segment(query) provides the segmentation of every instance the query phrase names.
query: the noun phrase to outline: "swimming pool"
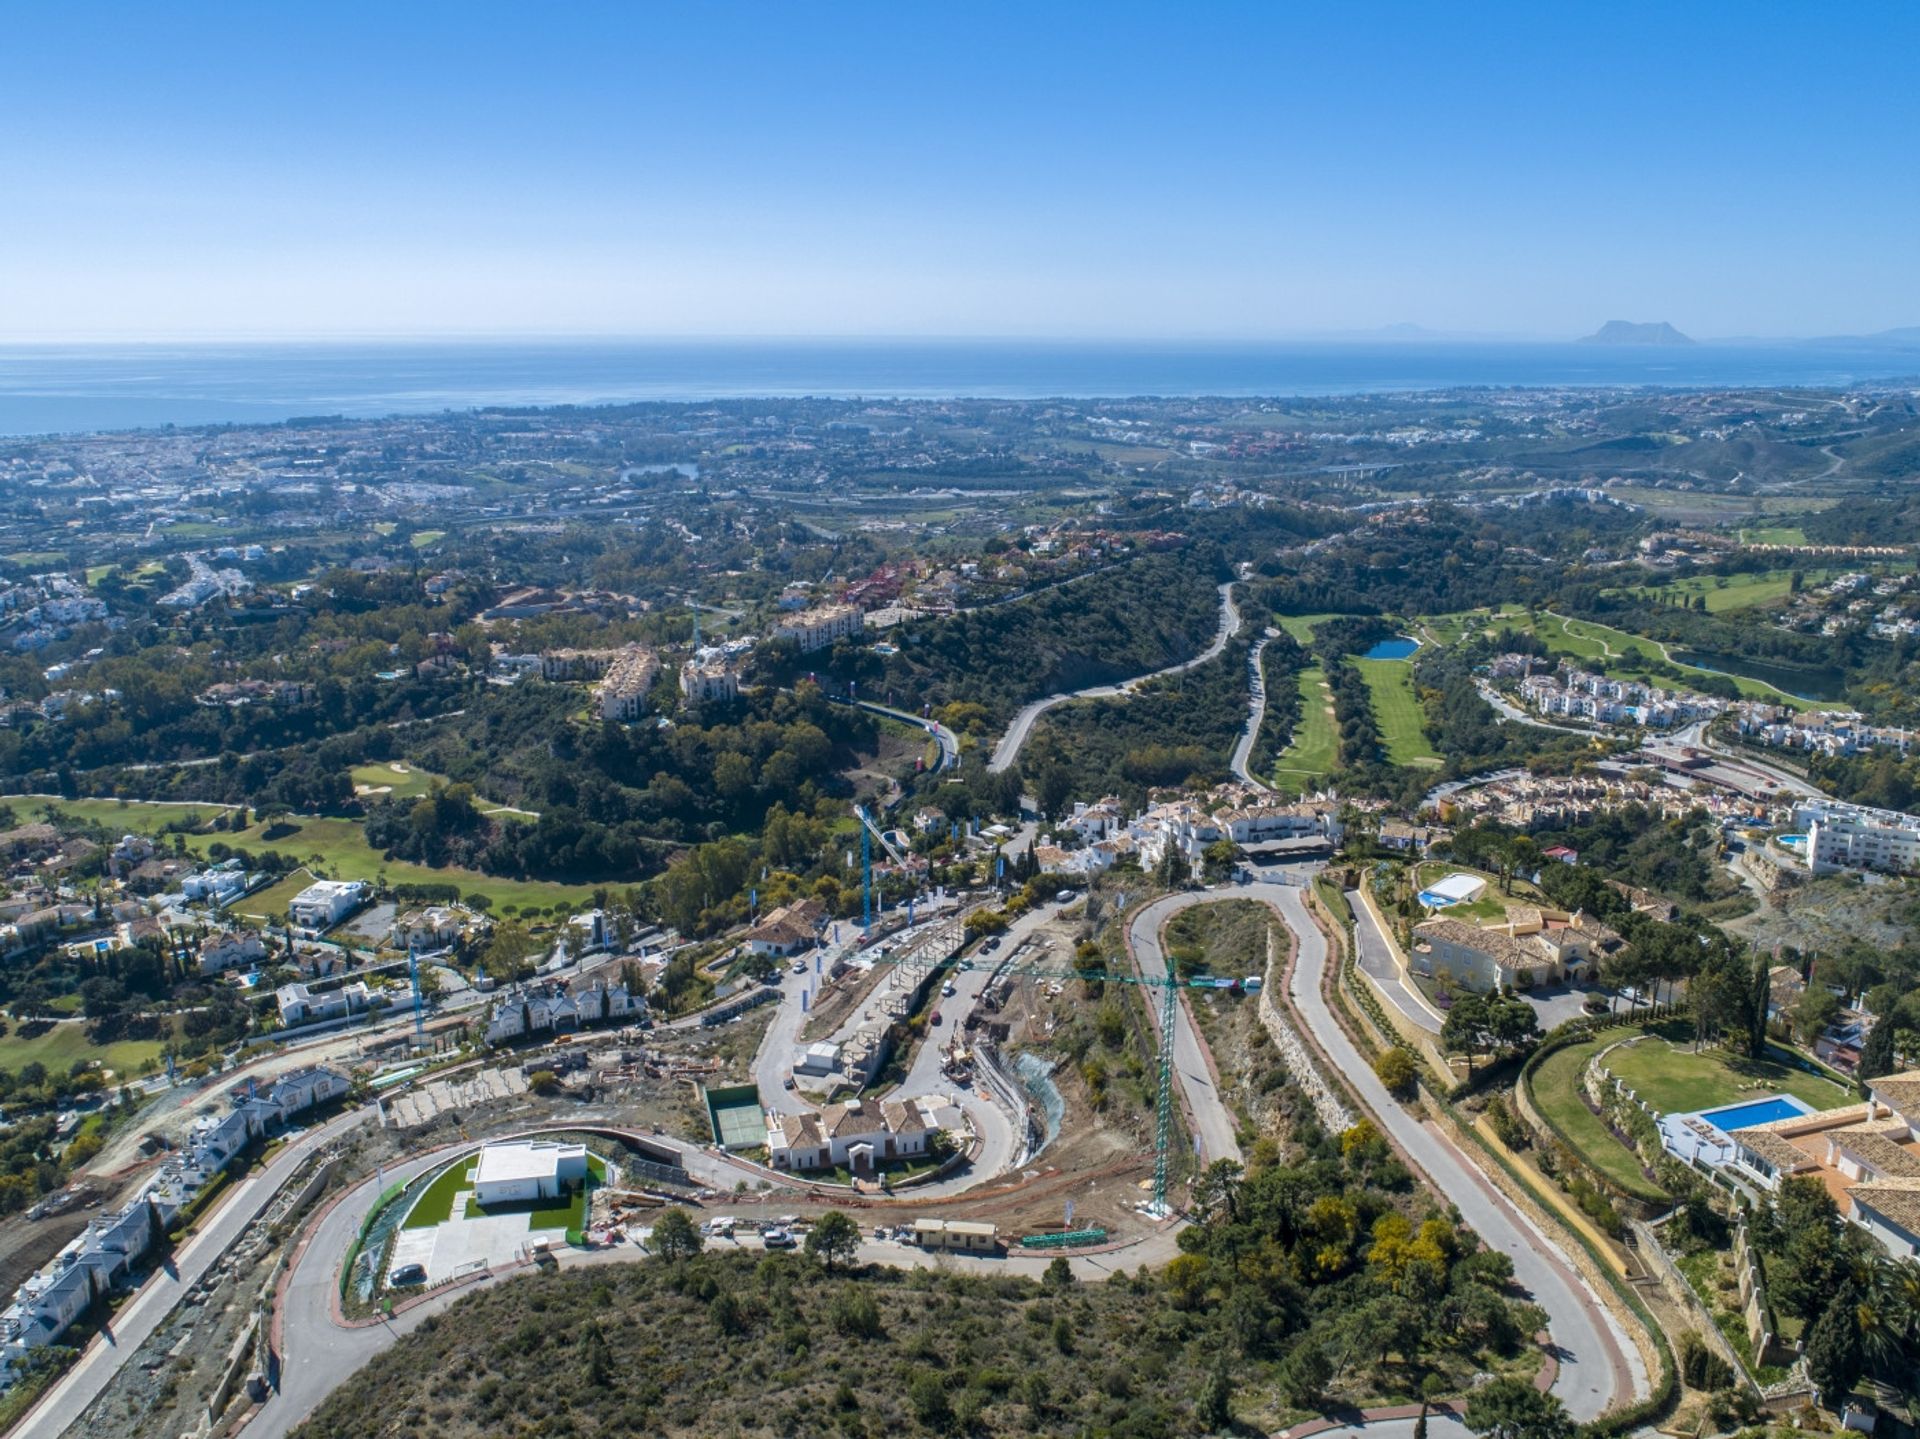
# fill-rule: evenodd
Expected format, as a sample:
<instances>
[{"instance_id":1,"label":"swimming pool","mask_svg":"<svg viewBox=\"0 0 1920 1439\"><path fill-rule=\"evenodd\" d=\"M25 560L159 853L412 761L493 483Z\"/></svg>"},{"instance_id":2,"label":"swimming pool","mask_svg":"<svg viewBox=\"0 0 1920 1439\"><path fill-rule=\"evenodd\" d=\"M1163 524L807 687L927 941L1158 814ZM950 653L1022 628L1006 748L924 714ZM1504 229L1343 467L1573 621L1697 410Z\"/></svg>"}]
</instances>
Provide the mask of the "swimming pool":
<instances>
[{"instance_id":1,"label":"swimming pool","mask_svg":"<svg viewBox=\"0 0 1920 1439\"><path fill-rule=\"evenodd\" d=\"M1734 1131L1776 1121L1795 1118L1815 1111L1794 1097L1781 1096L1700 1112L1696 1117L1710 1124L1723 1133L1730 1134Z\"/></svg>"},{"instance_id":2,"label":"swimming pool","mask_svg":"<svg viewBox=\"0 0 1920 1439\"><path fill-rule=\"evenodd\" d=\"M1807 836L1803 834L1786 834L1777 837L1777 842L1786 847L1796 849L1803 847L1807 841Z\"/></svg>"}]
</instances>

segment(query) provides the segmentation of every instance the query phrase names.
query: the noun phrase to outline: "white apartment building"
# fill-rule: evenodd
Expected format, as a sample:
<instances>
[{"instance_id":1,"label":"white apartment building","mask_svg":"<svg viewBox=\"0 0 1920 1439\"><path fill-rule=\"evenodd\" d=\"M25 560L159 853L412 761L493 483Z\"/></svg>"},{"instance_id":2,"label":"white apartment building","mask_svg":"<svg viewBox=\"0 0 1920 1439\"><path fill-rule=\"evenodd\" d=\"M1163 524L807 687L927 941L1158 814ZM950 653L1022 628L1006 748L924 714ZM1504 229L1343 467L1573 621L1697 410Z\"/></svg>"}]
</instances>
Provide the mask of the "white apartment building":
<instances>
[{"instance_id":1,"label":"white apartment building","mask_svg":"<svg viewBox=\"0 0 1920 1439\"><path fill-rule=\"evenodd\" d=\"M1842 870L1873 870L1891 873L1920 873L1920 817L1829 800L1811 800L1795 805L1794 816L1795 826L1804 826L1807 838L1804 853L1811 872L1824 873Z\"/></svg>"},{"instance_id":2,"label":"white apartment building","mask_svg":"<svg viewBox=\"0 0 1920 1439\"><path fill-rule=\"evenodd\" d=\"M775 640L793 640L803 652L811 652L830 645L840 639L858 637L864 630L863 612L857 607L847 604L830 604L806 610L778 622L771 633Z\"/></svg>"}]
</instances>

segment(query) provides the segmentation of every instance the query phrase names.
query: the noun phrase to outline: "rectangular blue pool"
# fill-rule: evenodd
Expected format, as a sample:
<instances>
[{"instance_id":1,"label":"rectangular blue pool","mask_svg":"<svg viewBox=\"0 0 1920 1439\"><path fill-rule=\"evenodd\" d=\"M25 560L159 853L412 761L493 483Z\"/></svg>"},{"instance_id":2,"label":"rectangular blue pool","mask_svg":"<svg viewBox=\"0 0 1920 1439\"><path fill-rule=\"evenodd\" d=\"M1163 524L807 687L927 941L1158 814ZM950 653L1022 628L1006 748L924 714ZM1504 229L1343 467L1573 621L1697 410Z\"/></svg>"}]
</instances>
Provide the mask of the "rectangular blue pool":
<instances>
[{"instance_id":1,"label":"rectangular blue pool","mask_svg":"<svg viewBox=\"0 0 1920 1439\"><path fill-rule=\"evenodd\" d=\"M1814 1112L1811 1108L1795 1098L1782 1096L1700 1112L1696 1117L1710 1124L1725 1134L1742 1129L1781 1120L1790 1119Z\"/></svg>"}]
</instances>

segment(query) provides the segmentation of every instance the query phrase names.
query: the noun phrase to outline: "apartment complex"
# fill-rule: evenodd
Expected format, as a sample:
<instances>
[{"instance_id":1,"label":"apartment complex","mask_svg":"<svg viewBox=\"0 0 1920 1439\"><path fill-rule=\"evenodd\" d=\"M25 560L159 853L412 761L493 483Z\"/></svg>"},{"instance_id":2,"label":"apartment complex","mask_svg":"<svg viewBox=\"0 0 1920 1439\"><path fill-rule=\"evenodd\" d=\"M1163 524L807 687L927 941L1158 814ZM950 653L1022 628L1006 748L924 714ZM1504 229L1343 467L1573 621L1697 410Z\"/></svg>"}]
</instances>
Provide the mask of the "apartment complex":
<instances>
[{"instance_id":1,"label":"apartment complex","mask_svg":"<svg viewBox=\"0 0 1920 1439\"><path fill-rule=\"evenodd\" d=\"M775 640L792 640L805 653L826 647L841 639L859 637L864 627L863 612L855 605L837 603L812 608L782 619L775 624L772 635Z\"/></svg>"},{"instance_id":2,"label":"apartment complex","mask_svg":"<svg viewBox=\"0 0 1920 1439\"><path fill-rule=\"evenodd\" d=\"M702 653L685 662L680 671L679 684L684 696L696 702L728 702L738 698L740 690L739 671L727 657Z\"/></svg>"},{"instance_id":3,"label":"apartment complex","mask_svg":"<svg viewBox=\"0 0 1920 1439\"><path fill-rule=\"evenodd\" d=\"M607 666L597 692L601 718L626 724L638 719L645 711L648 696L659 675L660 661L653 651L641 645L628 645Z\"/></svg>"},{"instance_id":4,"label":"apartment complex","mask_svg":"<svg viewBox=\"0 0 1920 1439\"><path fill-rule=\"evenodd\" d=\"M1844 870L1873 870L1891 873L1912 873L1920 870L1920 816L1820 799L1797 803L1794 812L1795 825L1804 826L1806 838L1803 852L1810 870L1816 874Z\"/></svg>"}]
</instances>

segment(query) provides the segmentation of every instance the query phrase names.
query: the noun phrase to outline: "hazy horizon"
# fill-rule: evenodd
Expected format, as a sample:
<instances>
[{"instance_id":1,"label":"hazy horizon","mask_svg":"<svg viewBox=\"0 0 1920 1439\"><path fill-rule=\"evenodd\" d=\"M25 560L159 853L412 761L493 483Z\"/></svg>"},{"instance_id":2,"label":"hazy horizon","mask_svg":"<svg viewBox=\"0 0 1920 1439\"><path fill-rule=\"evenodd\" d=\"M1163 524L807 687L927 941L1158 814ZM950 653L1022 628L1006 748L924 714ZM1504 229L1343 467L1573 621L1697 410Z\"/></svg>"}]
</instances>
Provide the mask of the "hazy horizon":
<instances>
[{"instance_id":1,"label":"hazy horizon","mask_svg":"<svg viewBox=\"0 0 1920 1439\"><path fill-rule=\"evenodd\" d=\"M1665 320L1694 338L1861 335L1920 321L1920 275L1910 263L1920 195L1889 162L1920 138L1907 58L1920 42L1920 9L1752 14L1732 7L1611 6L1601 13L1497 5L1462 14L1395 5L1313 12L1230 5L1179 15L1104 6L858 7L831 15L741 3L658 10L592 4L540 16L506 5L244 9L193 1L163 10L16 9L1 58L10 223L0 235L0 340L37 343L405 337L920 338L1230 341L1304 340L1404 324L1522 339L1576 339L1611 318Z\"/></svg>"}]
</instances>

